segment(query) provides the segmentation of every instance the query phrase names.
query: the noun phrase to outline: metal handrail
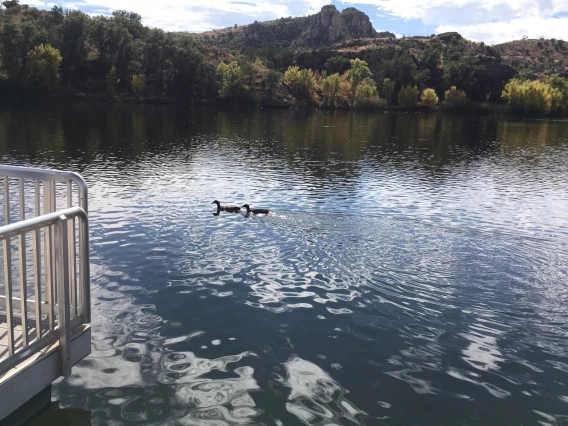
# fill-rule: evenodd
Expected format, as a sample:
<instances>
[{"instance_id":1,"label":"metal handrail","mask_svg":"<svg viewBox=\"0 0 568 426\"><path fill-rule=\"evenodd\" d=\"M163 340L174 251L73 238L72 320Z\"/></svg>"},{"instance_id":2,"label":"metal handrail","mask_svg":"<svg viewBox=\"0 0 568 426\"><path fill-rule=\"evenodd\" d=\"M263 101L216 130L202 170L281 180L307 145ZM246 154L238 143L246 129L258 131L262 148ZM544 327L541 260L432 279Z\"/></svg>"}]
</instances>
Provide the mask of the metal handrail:
<instances>
[{"instance_id":1,"label":"metal handrail","mask_svg":"<svg viewBox=\"0 0 568 426\"><path fill-rule=\"evenodd\" d=\"M66 183L70 181L74 182L77 186L79 190L79 205L84 211L88 213L88 205L87 198L88 188L86 183L80 174L74 172L49 169L45 169L33 167L27 167L4 165L0 165L0 176L9 177L15 177L23 179L38 180L56 182Z\"/></svg>"},{"instance_id":2,"label":"metal handrail","mask_svg":"<svg viewBox=\"0 0 568 426\"><path fill-rule=\"evenodd\" d=\"M4 281L4 295L0 295L0 307L7 323L8 357L0 360L0 376L36 351L59 341L61 375L69 375L71 366L70 355L70 334L80 326L91 321L89 270L88 199L87 186L81 175L73 172L27 167L0 165L0 187L3 187L4 225L0 227L0 243L3 249ZM34 268L28 265L27 253L31 249ZM28 288L30 274L34 276L33 287ZM17 239L17 245L12 247L11 238ZM28 293L35 294L35 300L28 298ZM31 233L31 247L26 239ZM35 334L30 333L35 321ZM21 337L18 333L17 322L21 329ZM12 268L17 272L12 277ZM65 208L60 205L65 200ZM17 216L18 222L12 221Z\"/></svg>"},{"instance_id":3,"label":"metal handrail","mask_svg":"<svg viewBox=\"0 0 568 426\"><path fill-rule=\"evenodd\" d=\"M79 286L81 294L80 308L72 319L71 314L70 288L75 285L70 273L68 248L70 244L68 229L68 223L78 218L81 233L88 234L88 218L86 213L80 206L66 209L18 222L6 225L0 227L0 239L3 243L4 260L5 300L7 327L7 338L10 356L0 362L0 376L6 372L38 350L59 340L61 374L69 375L71 367L71 354L70 337L73 330L78 326L90 322L90 289L88 268L83 269L79 278ZM40 292L36 286L35 314L37 337L32 343L27 343L27 327L23 321L24 330L22 335L26 335L21 348L14 350L14 329L13 304L16 300L12 297L11 250L10 238L21 237L26 233L49 229L54 226L55 262L53 288L49 289L51 295L57 295L57 305L53 299L47 303L52 313L57 306L57 327L52 327L43 334L42 327L42 308ZM80 240L79 257L88 256L88 240ZM23 294L23 303L26 307L29 302ZM27 312L23 311L22 318L27 318Z\"/></svg>"}]
</instances>

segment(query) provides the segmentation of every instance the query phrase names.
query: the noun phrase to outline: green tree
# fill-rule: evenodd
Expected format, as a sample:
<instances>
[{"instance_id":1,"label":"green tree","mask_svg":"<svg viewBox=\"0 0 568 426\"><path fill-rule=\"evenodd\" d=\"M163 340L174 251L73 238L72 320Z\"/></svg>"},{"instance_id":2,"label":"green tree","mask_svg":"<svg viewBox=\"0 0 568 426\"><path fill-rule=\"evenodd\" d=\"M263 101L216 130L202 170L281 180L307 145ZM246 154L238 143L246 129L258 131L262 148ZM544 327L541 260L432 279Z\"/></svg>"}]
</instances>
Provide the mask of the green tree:
<instances>
[{"instance_id":1,"label":"green tree","mask_svg":"<svg viewBox=\"0 0 568 426\"><path fill-rule=\"evenodd\" d=\"M29 84L40 89L54 89L59 83L59 69L62 59L60 52L56 49L49 45L45 45L41 44L33 49L28 53L24 74L24 80Z\"/></svg>"},{"instance_id":2,"label":"green tree","mask_svg":"<svg viewBox=\"0 0 568 426\"><path fill-rule=\"evenodd\" d=\"M118 73L116 68L114 65L106 76L105 80L107 87L107 88L109 95L114 96L116 92L116 87L120 80L118 77Z\"/></svg>"},{"instance_id":3,"label":"green tree","mask_svg":"<svg viewBox=\"0 0 568 426\"><path fill-rule=\"evenodd\" d=\"M65 12L65 18L61 27L61 40L60 49L63 60L61 67L63 82L71 83L80 77L79 73L86 64L88 53L88 48L87 44L91 22L91 18L86 14L78 10L68 11Z\"/></svg>"},{"instance_id":4,"label":"green tree","mask_svg":"<svg viewBox=\"0 0 568 426\"><path fill-rule=\"evenodd\" d=\"M217 72L221 80L221 88L218 93L223 96L234 96L241 95L245 91L250 89L245 83L245 77L240 67L237 62L234 61L228 64L220 63L218 67Z\"/></svg>"},{"instance_id":5,"label":"green tree","mask_svg":"<svg viewBox=\"0 0 568 426\"><path fill-rule=\"evenodd\" d=\"M391 103L392 99L395 89L395 82L388 78L383 79L383 95L387 103L387 105Z\"/></svg>"},{"instance_id":6,"label":"green tree","mask_svg":"<svg viewBox=\"0 0 568 426\"><path fill-rule=\"evenodd\" d=\"M418 102L418 97L419 93L417 87L414 85L408 85L400 89L398 96L398 102L401 107L406 108L411 108L417 106Z\"/></svg>"},{"instance_id":7,"label":"green tree","mask_svg":"<svg viewBox=\"0 0 568 426\"><path fill-rule=\"evenodd\" d=\"M285 73L285 79L297 96L311 101L315 101L316 87L316 81L311 69L304 69L300 70L298 66L290 66Z\"/></svg>"},{"instance_id":8,"label":"green tree","mask_svg":"<svg viewBox=\"0 0 568 426\"><path fill-rule=\"evenodd\" d=\"M443 77L446 87L455 86L460 88L466 91L466 93L473 88L477 81L477 75L486 69L480 65L479 60L475 55L471 53L463 55L463 48L459 46L448 48L445 54L445 59Z\"/></svg>"},{"instance_id":9,"label":"green tree","mask_svg":"<svg viewBox=\"0 0 568 426\"><path fill-rule=\"evenodd\" d=\"M560 93L561 97L555 97L554 99L555 101L551 108L553 112L557 112L561 113L565 115L568 114L568 81L556 74L550 76L546 79L546 83L550 85L553 89L557 89ZM557 41L560 43L561 39Z\"/></svg>"},{"instance_id":10,"label":"green tree","mask_svg":"<svg viewBox=\"0 0 568 426\"><path fill-rule=\"evenodd\" d=\"M339 99L339 94L341 79L338 73L335 73L330 75L323 79L322 86L323 101L323 105L327 107L337 107L337 103Z\"/></svg>"},{"instance_id":11,"label":"green tree","mask_svg":"<svg viewBox=\"0 0 568 426\"><path fill-rule=\"evenodd\" d=\"M2 47L0 54L3 69L12 83L17 84L22 80L28 52L36 46L42 43L44 39L43 35L33 23L26 22L22 24L7 23L3 26L0 32L0 40Z\"/></svg>"},{"instance_id":12,"label":"green tree","mask_svg":"<svg viewBox=\"0 0 568 426\"><path fill-rule=\"evenodd\" d=\"M327 60L324 64L324 68L328 71L328 74L333 74L335 73L342 74L349 69L351 65L349 59L341 56L333 56Z\"/></svg>"},{"instance_id":13,"label":"green tree","mask_svg":"<svg viewBox=\"0 0 568 426\"><path fill-rule=\"evenodd\" d=\"M355 105L357 98L357 92L360 84L370 78L372 74L368 66L367 62L356 58L357 59L350 60L351 68L348 75L348 80L351 85L351 96L350 103L352 106Z\"/></svg>"},{"instance_id":14,"label":"green tree","mask_svg":"<svg viewBox=\"0 0 568 426\"><path fill-rule=\"evenodd\" d=\"M434 109L435 107L438 103L439 99L435 91L431 88L427 88L422 92L421 99L421 104L425 107L429 108L430 109Z\"/></svg>"},{"instance_id":15,"label":"green tree","mask_svg":"<svg viewBox=\"0 0 568 426\"><path fill-rule=\"evenodd\" d=\"M375 83L369 76L362 81L358 85L356 90L355 95L354 105L356 106L362 102L367 101L372 97L378 97L378 91Z\"/></svg>"}]
</instances>

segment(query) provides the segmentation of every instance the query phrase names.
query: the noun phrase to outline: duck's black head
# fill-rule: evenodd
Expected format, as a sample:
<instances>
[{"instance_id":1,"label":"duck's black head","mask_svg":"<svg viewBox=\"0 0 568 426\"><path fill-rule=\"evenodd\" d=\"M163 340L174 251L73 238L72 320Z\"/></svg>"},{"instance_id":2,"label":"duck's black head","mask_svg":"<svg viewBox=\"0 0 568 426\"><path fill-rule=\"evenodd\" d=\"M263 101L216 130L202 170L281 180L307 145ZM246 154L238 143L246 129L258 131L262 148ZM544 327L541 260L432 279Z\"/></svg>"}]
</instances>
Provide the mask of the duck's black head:
<instances>
[{"instance_id":1,"label":"duck's black head","mask_svg":"<svg viewBox=\"0 0 568 426\"><path fill-rule=\"evenodd\" d=\"M220 202L217 200L214 201L210 204L217 204L217 206L220 206Z\"/></svg>"},{"instance_id":2,"label":"duck's black head","mask_svg":"<svg viewBox=\"0 0 568 426\"><path fill-rule=\"evenodd\" d=\"M247 204L243 204L241 208L246 208L247 212L251 211L250 210L250 206Z\"/></svg>"}]
</instances>

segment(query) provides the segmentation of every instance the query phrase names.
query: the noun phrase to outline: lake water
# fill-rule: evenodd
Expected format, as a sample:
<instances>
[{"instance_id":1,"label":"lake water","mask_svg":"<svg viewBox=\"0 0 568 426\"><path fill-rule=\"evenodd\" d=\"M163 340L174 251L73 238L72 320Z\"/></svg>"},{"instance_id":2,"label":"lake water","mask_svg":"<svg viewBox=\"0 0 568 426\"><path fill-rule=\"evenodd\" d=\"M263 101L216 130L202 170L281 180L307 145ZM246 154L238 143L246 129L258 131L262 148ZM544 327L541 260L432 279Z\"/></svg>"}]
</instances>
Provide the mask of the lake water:
<instances>
[{"instance_id":1,"label":"lake water","mask_svg":"<svg viewBox=\"0 0 568 426\"><path fill-rule=\"evenodd\" d=\"M90 189L93 332L92 355L73 369L73 376L54 385L54 396L63 408L84 410L93 425L482 425L568 425L568 121L518 121L497 117L313 112L266 110L251 112L165 106L65 103L0 107L0 157L3 162L73 170L82 174ZM212 200L272 209L270 216L252 217L225 212L215 217Z\"/></svg>"}]
</instances>

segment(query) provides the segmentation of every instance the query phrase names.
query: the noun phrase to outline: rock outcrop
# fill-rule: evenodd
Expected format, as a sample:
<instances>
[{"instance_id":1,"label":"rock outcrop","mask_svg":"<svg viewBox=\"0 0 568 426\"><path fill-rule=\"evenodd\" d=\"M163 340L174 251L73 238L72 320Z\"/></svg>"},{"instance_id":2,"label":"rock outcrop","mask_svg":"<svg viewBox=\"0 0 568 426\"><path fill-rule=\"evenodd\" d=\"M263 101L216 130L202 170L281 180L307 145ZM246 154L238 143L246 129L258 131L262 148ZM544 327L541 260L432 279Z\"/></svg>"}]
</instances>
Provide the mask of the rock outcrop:
<instances>
[{"instance_id":1,"label":"rock outcrop","mask_svg":"<svg viewBox=\"0 0 568 426\"><path fill-rule=\"evenodd\" d=\"M372 26L368 16L364 13L354 8L346 8L340 13L334 5L323 6L320 12L309 17L308 43L311 47L315 47L319 45L329 45L345 39L373 37L376 33Z\"/></svg>"}]
</instances>

